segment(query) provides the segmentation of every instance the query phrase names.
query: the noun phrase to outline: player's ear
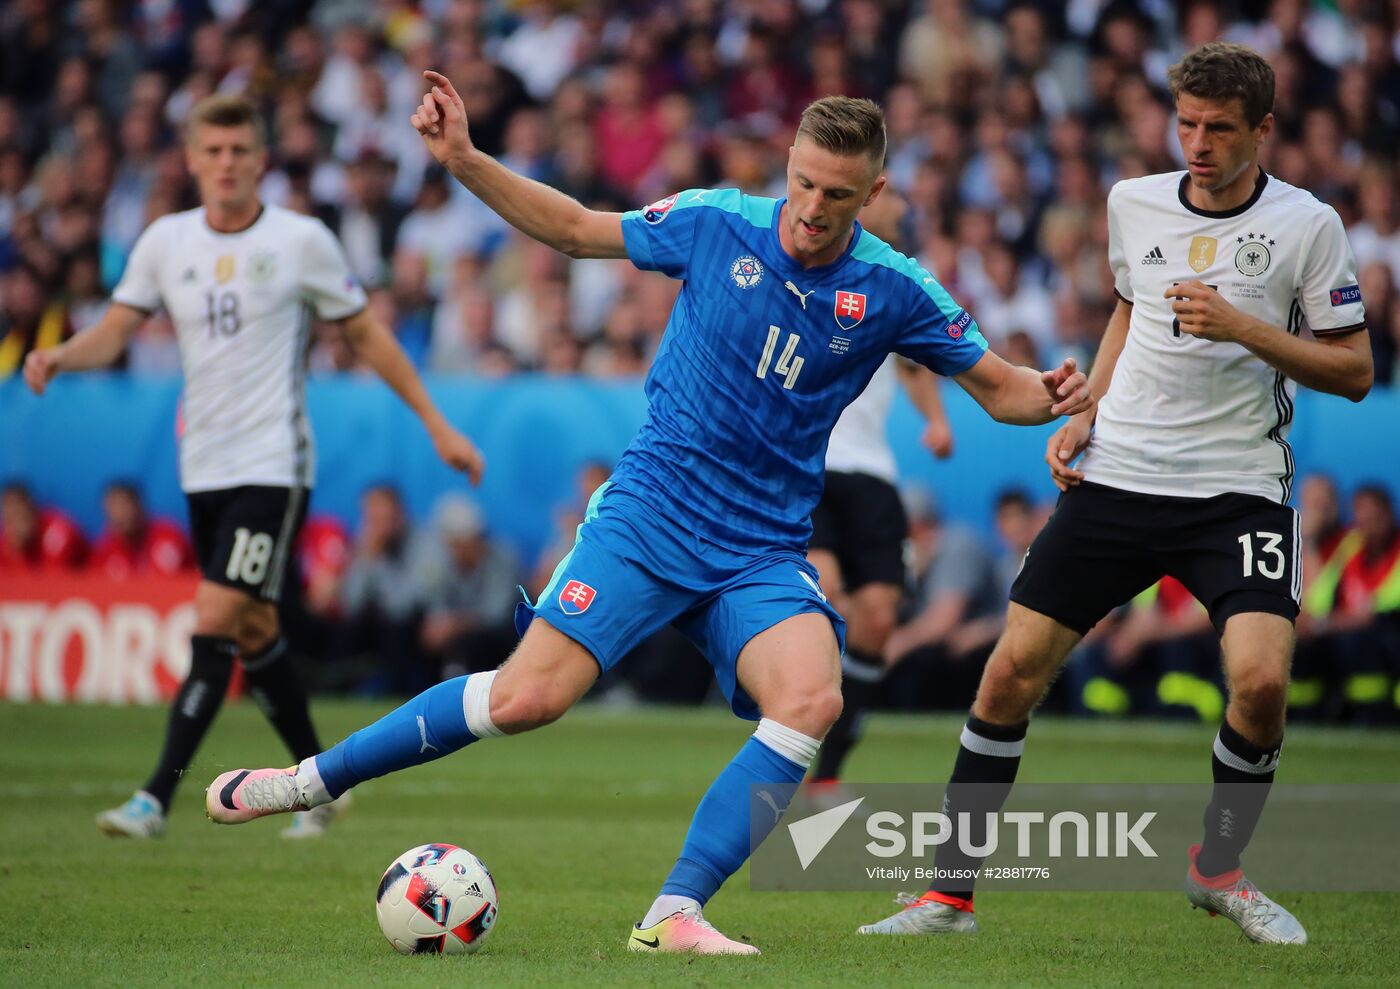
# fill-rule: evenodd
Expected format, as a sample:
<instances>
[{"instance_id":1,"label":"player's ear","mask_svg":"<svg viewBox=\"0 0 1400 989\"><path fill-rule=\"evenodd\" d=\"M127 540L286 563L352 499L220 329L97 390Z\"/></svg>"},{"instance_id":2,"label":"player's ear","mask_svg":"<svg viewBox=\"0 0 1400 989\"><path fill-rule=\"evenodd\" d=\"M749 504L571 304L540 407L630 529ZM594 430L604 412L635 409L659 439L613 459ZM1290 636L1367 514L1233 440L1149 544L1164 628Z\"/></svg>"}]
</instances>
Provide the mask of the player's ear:
<instances>
[{"instance_id":1,"label":"player's ear","mask_svg":"<svg viewBox=\"0 0 1400 989\"><path fill-rule=\"evenodd\" d=\"M1267 113L1256 129L1260 142L1271 132L1274 121L1274 115L1271 113Z\"/></svg>"},{"instance_id":2,"label":"player's ear","mask_svg":"<svg viewBox=\"0 0 1400 989\"><path fill-rule=\"evenodd\" d=\"M864 201L863 207L868 207L873 203L885 186L888 178L882 173L877 178L872 186L870 193Z\"/></svg>"}]
</instances>

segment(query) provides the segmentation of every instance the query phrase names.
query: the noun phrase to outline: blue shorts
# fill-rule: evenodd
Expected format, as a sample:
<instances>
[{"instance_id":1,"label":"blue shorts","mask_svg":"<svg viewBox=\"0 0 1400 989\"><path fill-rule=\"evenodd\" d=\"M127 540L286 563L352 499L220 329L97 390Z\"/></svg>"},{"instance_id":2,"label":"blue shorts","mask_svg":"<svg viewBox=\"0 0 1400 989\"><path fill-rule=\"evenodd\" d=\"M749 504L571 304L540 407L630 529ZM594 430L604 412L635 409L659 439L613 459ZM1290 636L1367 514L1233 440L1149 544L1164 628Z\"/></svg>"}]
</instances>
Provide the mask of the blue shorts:
<instances>
[{"instance_id":1,"label":"blue shorts","mask_svg":"<svg viewBox=\"0 0 1400 989\"><path fill-rule=\"evenodd\" d=\"M559 564L537 602L518 605L514 622L521 636L536 614L590 651L604 673L613 667L639 643L669 622L694 642L713 666L718 683L736 715L755 721L760 715L755 703L737 683L736 666L740 652L752 637L792 616L815 611L830 618L840 646L844 648L844 621L822 594L815 569L796 551L749 553L720 547L661 517L642 500L608 482L593 495L571 551Z\"/></svg>"}]
</instances>

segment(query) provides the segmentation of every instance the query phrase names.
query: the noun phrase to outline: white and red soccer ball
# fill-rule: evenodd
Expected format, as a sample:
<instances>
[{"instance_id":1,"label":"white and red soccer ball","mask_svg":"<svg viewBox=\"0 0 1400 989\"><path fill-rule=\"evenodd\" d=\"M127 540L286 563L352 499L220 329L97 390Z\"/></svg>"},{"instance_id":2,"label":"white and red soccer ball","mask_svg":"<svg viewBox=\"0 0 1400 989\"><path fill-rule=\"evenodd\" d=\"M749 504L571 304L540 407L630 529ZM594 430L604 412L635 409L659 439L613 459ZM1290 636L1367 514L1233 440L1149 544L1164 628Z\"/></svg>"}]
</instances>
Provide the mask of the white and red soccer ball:
<instances>
[{"instance_id":1,"label":"white and red soccer ball","mask_svg":"<svg viewBox=\"0 0 1400 989\"><path fill-rule=\"evenodd\" d=\"M494 926L498 915L499 897L490 871L470 852L452 844L434 843L414 847L397 858L383 875L376 892L376 913L381 931L397 951L403 954L463 954L478 951Z\"/></svg>"}]
</instances>

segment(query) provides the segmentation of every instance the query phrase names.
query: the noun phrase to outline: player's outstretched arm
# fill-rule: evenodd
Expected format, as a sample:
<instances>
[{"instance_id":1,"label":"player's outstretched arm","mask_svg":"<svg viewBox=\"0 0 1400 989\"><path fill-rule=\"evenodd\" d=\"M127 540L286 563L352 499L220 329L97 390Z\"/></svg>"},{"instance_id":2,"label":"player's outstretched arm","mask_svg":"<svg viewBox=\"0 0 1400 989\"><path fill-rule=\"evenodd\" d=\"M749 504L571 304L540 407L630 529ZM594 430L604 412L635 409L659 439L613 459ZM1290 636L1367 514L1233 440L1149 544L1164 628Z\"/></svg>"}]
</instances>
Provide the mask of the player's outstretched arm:
<instances>
[{"instance_id":1,"label":"player's outstretched arm","mask_svg":"<svg viewBox=\"0 0 1400 989\"><path fill-rule=\"evenodd\" d=\"M1052 435L1047 444L1045 458L1055 485L1062 491L1083 481L1083 473L1070 466L1088 445L1097 412L1098 403L1108 392L1114 370L1125 345L1130 325L1132 306L1120 298L1107 326L1088 377L1089 390L1095 401L1090 408L1072 417Z\"/></svg>"},{"instance_id":2,"label":"player's outstretched arm","mask_svg":"<svg viewBox=\"0 0 1400 989\"><path fill-rule=\"evenodd\" d=\"M467 437L451 426L432 401L416 371L390 330L365 309L343 321L349 343L359 357L385 381L414 412L423 423L440 458L451 467L467 474L472 484L479 484L484 468L484 461L478 449Z\"/></svg>"},{"instance_id":3,"label":"player's outstretched arm","mask_svg":"<svg viewBox=\"0 0 1400 989\"><path fill-rule=\"evenodd\" d=\"M926 421L921 441L937 459L945 459L952 454L954 443L953 434L943 405L937 376L930 370L916 363L899 358L896 365L899 377L912 403Z\"/></svg>"},{"instance_id":4,"label":"player's outstretched arm","mask_svg":"<svg viewBox=\"0 0 1400 989\"><path fill-rule=\"evenodd\" d=\"M119 358L135 331L149 314L139 309L115 302L109 305L98 323L57 346L31 352L26 359L23 370L24 380L36 395L43 395L49 381L61 373L83 371L108 366Z\"/></svg>"},{"instance_id":5,"label":"player's outstretched arm","mask_svg":"<svg viewBox=\"0 0 1400 989\"><path fill-rule=\"evenodd\" d=\"M531 237L567 255L578 258L622 258L626 256L620 214L593 211L555 189L515 173L475 148L471 141L464 103L450 82L443 74L430 70L423 73L431 87L410 120L435 158L460 182L510 224Z\"/></svg>"},{"instance_id":6,"label":"player's outstretched arm","mask_svg":"<svg viewBox=\"0 0 1400 989\"><path fill-rule=\"evenodd\" d=\"M988 350L974 366L954 378L996 421L1020 425L1039 425L1063 415L1076 415L1093 408L1093 400L1086 377L1077 367L1074 359L1066 359L1060 367L1042 372L1027 368L1014 366Z\"/></svg>"}]
</instances>

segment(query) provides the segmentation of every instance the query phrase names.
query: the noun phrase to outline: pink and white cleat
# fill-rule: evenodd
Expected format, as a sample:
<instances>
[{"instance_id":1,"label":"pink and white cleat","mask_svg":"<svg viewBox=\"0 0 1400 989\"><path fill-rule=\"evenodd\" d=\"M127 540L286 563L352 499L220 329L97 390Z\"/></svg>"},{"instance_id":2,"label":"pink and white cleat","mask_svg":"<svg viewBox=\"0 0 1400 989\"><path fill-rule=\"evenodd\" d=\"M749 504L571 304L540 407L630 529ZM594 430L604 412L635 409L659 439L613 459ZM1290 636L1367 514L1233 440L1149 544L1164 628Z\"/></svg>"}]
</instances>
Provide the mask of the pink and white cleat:
<instances>
[{"instance_id":1,"label":"pink and white cleat","mask_svg":"<svg viewBox=\"0 0 1400 989\"><path fill-rule=\"evenodd\" d=\"M635 924L630 934L628 945L630 951L675 953L756 955L761 953L755 946L726 937L704 919L699 908L689 905L645 929Z\"/></svg>"},{"instance_id":2,"label":"pink and white cleat","mask_svg":"<svg viewBox=\"0 0 1400 989\"><path fill-rule=\"evenodd\" d=\"M219 775L206 790L206 811L209 818L216 823L229 825L245 823L256 818L272 814L308 810L310 806L297 780L297 766L284 769L235 770Z\"/></svg>"}]
</instances>

